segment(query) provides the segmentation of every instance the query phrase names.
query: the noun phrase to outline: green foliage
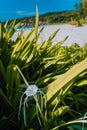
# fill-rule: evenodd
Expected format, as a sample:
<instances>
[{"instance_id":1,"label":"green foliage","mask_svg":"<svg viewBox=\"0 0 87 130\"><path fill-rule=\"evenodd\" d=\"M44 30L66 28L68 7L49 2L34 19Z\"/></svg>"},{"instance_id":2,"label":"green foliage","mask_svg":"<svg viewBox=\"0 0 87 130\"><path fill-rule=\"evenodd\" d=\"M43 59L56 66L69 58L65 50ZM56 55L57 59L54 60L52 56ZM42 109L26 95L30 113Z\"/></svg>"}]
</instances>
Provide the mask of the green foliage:
<instances>
[{"instance_id":1,"label":"green foliage","mask_svg":"<svg viewBox=\"0 0 87 130\"><path fill-rule=\"evenodd\" d=\"M85 15L87 14L87 0L82 0L82 8Z\"/></svg>"},{"instance_id":2,"label":"green foliage","mask_svg":"<svg viewBox=\"0 0 87 130\"><path fill-rule=\"evenodd\" d=\"M57 24L62 24L60 23L64 24L66 23L66 24L70 22L71 20L71 18L75 21L79 20L83 18L85 18L86 15L84 15L83 10L79 8L79 11L78 9L69 11L58 12L54 12L45 14L39 16L39 25L45 25L54 24L52 25ZM34 26L35 24L35 18L33 15L32 17L28 17L19 19L16 20L16 23L18 23L22 20L24 20L23 24L24 24L25 27L29 26L30 23L30 26ZM12 21L7 22L10 24ZM32 24L31 22L32 20Z\"/></svg>"},{"instance_id":3,"label":"green foliage","mask_svg":"<svg viewBox=\"0 0 87 130\"><path fill-rule=\"evenodd\" d=\"M58 31L58 30L53 33L48 39L49 40L44 41L39 45L39 40L40 34L43 30L43 27L38 33L38 9L36 12L36 21L35 28L29 31L29 33L24 38L24 29L21 30L15 41L12 41L12 37L16 31L16 30L21 24L21 22L17 23L16 24L16 20L12 21L8 27L8 23L4 24L0 23L0 129L16 129L25 130L34 129L36 130L41 129L37 119L35 107L36 105L32 97L28 100L29 108L30 109L26 109L27 117L27 123L28 127L25 128L22 113L21 115L21 119L19 122L18 117L19 101L22 94L25 90L27 86L23 81L17 69L18 66L30 85L35 84L46 94L47 102L47 115L45 124L42 117L43 126L46 130L59 128L63 129L63 126L65 126L65 129L72 128L72 123L83 122L79 117L83 117L85 112L87 108L86 101L87 95L86 97L87 89L86 90L87 82L87 45L81 48L78 44L74 44L70 47L62 46L63 42L67 39L67 37L62 40L54 45L52 43L53 38L54 38ZM68 122L73 119L75 121ZM75 120L77 116L78 120ZM38 98L40 101L39 97Z\"/></svg>"}]
</instances>

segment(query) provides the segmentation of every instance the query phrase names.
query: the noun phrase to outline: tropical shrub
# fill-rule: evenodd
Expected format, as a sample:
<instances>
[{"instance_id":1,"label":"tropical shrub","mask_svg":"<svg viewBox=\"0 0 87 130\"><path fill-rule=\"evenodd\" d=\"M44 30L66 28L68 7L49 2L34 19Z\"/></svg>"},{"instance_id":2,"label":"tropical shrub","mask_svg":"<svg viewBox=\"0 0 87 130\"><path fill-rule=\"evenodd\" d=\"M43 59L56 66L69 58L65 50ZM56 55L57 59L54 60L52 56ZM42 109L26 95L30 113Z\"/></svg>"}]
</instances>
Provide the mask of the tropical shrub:
<instances>
[{"instance_id":1,"label":"tropical shrub","mask_svg":"<svg viewBox=\"0 0 87 130\"><path fill-rule=\"evenodd\" d=\"M80 48L77 44L70 47L66 47L62 46L63 42L67 39L67 37L62 40L54 45L53 46L52 41L58 31L58 30L53 33L48 39L49 40L44 41L39 45L39 38L40 34L43 30L43 27L38 33L38 11L37 11L35 28L33 28L24 38L24 29L21 30L15 41L12 41L12 37L21 23L16 24L16 20L12 21L12 22L8 27L8 23L4 24L0 23L0 129L17 129L24 130L33 129L38 130L43 128L47 130L50 129L63 129L62 126L66 127L67 130L74 126L67 126L67 125L79 122L81 123L83 118L80 119L80 117L83 117L86 111L87 106L85 102L86 102L86 98L87 72L87 58L86 60L87 54L87 47ZM24 116L20 109L20 122L18 119L18 115L20 100L21 99L24 101L25 97L21 98L22 95L25 92L29 85L31 86L34 85L38 86L39 90L42 94L35 99L33 95L29 97L27 101L23 107L27 106L26 110L23 109ZM45 112L41 110L40 103L43 98L44 100L44 94L46 95L47 113L45 116ZM38 107L37 105L39 119L40 119L42 124L41 126L37 118L36 105L38 99ZM25 125L25 119L26 117L27 127ZM37 86L36 88L35 95L37 94ZM76 121L68 122L71 120L74 120ZM78 120L75 120L77 116ZM86 122L85 118L83 122ZM25 110L27 114L25 115ZM83 105L81 108L81 104ZM83 110L82 112L82 108L84 108ZM23 104L20 105L23 106ZM29 94L31 93L26 93Z\"/></svg>"}]
</instances>

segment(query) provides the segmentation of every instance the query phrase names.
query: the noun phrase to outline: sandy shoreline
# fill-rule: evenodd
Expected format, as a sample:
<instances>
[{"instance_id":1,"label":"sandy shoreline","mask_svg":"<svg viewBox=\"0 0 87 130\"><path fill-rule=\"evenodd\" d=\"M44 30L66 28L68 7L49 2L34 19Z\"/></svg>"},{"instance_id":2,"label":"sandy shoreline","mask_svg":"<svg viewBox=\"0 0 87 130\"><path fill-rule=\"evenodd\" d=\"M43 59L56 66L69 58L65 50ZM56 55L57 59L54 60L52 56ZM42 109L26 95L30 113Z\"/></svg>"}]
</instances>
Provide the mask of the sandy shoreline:
<instances>
[{"instance_id":1,"label":"sandy shoreline","mask_svg":"<svg viewBox=\"0 0 87 130\"><path fill-rule=\"evenodd\" d=\"M62 25L48 25L44 27L44 31L40 34L40 37L39 42L46 40L50 37L48 36L52 36L50 35L58 29L59 29L59 31L53 40L53 43L55 43L62 40L67 36L69 36L67 40L65 41L63 45L67 45L69 46L74 43L78 43L80 46L84 46L87 42L87 35L86 37L87 31L87 24L83 25L84 26L78 27L74 26L65 24L64 25L60 24ZM15 40L19 32L17 32L13 35L12 40ZM30 30L25 30L24 35L25 36L28 32L29 31L31 30L29 29Z\"/></svg>"}]
</instances>

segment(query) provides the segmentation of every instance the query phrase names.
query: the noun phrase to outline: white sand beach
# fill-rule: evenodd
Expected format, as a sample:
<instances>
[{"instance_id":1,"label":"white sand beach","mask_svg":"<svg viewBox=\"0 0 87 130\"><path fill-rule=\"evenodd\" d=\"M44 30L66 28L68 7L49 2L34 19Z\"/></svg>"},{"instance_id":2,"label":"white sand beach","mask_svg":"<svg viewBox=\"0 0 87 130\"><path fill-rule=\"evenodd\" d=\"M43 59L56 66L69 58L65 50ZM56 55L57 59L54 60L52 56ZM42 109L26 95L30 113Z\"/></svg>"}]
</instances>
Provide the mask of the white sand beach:
<instances>
[{"instance_id":1,"label":"white sand beach","mask_svg":"<svg viewBox=\"0 0 87 130\"><path fill-rule=\"evenodd\" d=\"M63 45L67 45L69 46L74 43L78 43L80 46L84 46L87 42L87 35L86 37L87 33L87 24L84 25L79 27L74 26L66 24L61 24L59 25L50 25L44 26L44 30L40 35L39 43L40 42L46 40L50 37L48 36L52 36L50 35L58 29L59 29L59 31L53 40L53 42L54 44L59 41L63 40L66 36L69 36L67 40L65 41ZM17 32L13 35L12 40L15 40L19 32ZM29 29L25 30L24 35L25 36L28 32L29 30L30 32L30 29L28 30Z\"/></svg>"}]
</instances>

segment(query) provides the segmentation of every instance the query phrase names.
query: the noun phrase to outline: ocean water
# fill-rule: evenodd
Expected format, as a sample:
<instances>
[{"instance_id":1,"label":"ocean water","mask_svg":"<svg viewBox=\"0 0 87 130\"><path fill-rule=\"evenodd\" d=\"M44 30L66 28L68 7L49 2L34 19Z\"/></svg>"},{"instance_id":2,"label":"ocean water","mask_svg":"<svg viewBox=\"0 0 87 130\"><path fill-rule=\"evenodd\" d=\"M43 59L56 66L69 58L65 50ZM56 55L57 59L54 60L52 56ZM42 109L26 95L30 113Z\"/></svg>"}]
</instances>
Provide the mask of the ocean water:
<instances>
[{"instance_id":1,"label":"ocean water","mask_svg":"<svg viewBox=\"0 0 87 130\"><path fill-rule=\"evenodd\" d=\"M19 27L17 30L17 32L19 32L23 29L28 30L30 30L34 28L34 26L29 26L25 27Z\"/></svg>"}]
</instances>

